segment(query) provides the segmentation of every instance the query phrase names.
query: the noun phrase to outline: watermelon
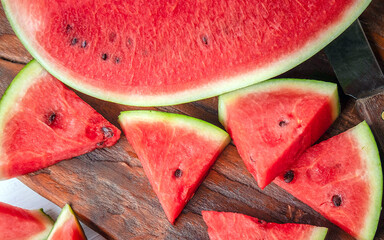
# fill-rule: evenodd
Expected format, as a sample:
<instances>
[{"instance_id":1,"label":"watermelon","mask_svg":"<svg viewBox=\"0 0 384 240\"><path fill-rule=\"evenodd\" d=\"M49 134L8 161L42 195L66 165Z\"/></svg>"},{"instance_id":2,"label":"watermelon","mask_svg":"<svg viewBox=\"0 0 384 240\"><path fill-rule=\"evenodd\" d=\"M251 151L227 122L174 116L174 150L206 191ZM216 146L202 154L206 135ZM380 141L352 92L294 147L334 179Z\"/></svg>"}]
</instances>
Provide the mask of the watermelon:
<instances>
[{"instance_id":1,"label":"watermelon","mask_svg":"<svg viewBox=\"0 0 384 240\"><path fill-rule=\"evenodd\" d=\"M208 233L211 240L239 239L256 240L324 240L327 233L328 229L323 227L318 227L309 225L288 223L286 224L268 223L259 219L238 213L226 212L204 211L202 213L204 220L208 227Z\"/></svg>"},{"instance_id":2,"label":"watermelon","mask_svg":"<svg viewBox=\"0 0 384 240\"><path fill-rule=\"evenodd\" d=\"M230 139L227 133L221 129L204 121L183 115L152 111L128 111L120 113L119 120L129 142L135 150L154 191L157 195L168 219L172 224L183 209L187 202L191 199L198 187L205 177L218 156L228 143Z\"/></svg>"},{"instance_id":3,"label":"watermelon","mask_svg":"<svg viewBox=\"0 0 384 240\"><path fill-rule=\"evenodd\" d=\"M263 82L250 87L225 94L219 97L219 119L231 136L247 168L254 177L261 189L265 188L272 180L283 172L293 163L296 156L300 154L320 137L338 116L339 108L337 89L336 84L311 80L287 79L277 79Z\"/></svg>"},{"instance_id":4,"label":"watermelon","mask_svg":"<svg viewBox=\"0 0 384 240\"><path fill-rule=\"evenodd\" d=\"M15 78L2 97L0 104L0 154L0 180L14 177L41 169L62 160L71 158L88 152L98 148L111 146L120 138L120 131L75 94L42 68L37 61L31 61Z\"/></svg>"},{"instance_id":5,"label":"watermelon","mask_svg":"<svg viewBox=\"0 0 384 240\"><path fill-rule=\"evenodd\" d=\"M71 205L66 204L63 208L48 237L47 240L85 240L87 239L79 222L77 219L75 214L70 206Z\"/></svg>"},{"instance_id":6,"label":"watermelon","mask_svg":"<svg viewBox=\"0 0 384 240\"><path fill-rule=\"evenodd\" d=\"M269 0L218 0L201 1L189 0L152 1L142 0L129 1L117 0L90 1L66 0L2 0L5 12L15 32L28 50L49 72L68 85L80 91L98 98L123 104L148 106L176 104L206 98L244 87L281 74L309 58L334 39L354 21L369 4L371 0L303 0L291 1Z\"/></svg>"},{"instance_id":7,"label":"watermelon","mask_svg":"<svg viewBox=\"0 0 384 240\"><path fill-rule=\"evenodd\" d=\"M0 202L0 239L5 240L37 240L46 239L53 226L53 221L49 216L44 213L42 209L38 210L30 210L24 209Z\"/></svg>"},{"instance_id":8,"label":"watermelon","mask_svg":"<svg viewBox=\"0 0 384 240\"><path fill-rule=\"evenodd\" d=\"M320 143L308 149L287 172L278 177L275 181L275 183L317 211L351 235L360 240L373 240L378 224L381 208L383 189L383 178L381 165L377 147L373 136L367 124L363 122L355 127L341 134Z\"/></svg>"}]
</instances>

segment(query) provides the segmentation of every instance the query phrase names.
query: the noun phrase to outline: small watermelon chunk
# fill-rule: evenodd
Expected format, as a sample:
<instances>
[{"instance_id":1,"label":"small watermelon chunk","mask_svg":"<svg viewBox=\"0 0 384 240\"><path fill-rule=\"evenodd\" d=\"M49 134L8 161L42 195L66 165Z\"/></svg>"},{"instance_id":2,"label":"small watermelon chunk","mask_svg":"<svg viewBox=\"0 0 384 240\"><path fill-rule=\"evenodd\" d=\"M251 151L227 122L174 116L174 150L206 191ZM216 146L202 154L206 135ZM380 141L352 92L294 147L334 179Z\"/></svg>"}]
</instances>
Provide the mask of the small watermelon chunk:
<instances>
[{"instance_id":1,"label":"small watermelon chunk","mask_svg":"<svg viewBox=\"0 0 384 240\"><path fill-rule=\"evenodd\" d=\"M360 240L370 240L374 238L380 214L383 190L383 180L381 164L376 144L372 134L367 124L363 122L355 127L341 134L320 143L308 149L297 161L288 172L278 177L275 181L275 183L320 213L348 233ZM285 181L288 174L290 177L289 181Z\"/></svg>"},{"instance_id":2,"label":"small watermelon chunk","mask_svg":"<svg viewBox=\"0 0 384 240\"><path fill-rule=\"evenodd\" d=\"M97 148L112 146L120 138L120 131L74 93L42 68L39 63L33 60L17 75L3 96L0 103L0 126L1 130L0 137L0 179L7 179L38 170L65 159L69 159L91 151Z\"/></svg>"},{"instance_id":3,"label":"small watermelon chunk","mask_svg":"<svg viewBox=\"0 0 384 240\"><path fill-rule=\"evenodd\" d=\"M319 227L303 224L297 224L289 223L285 224L269 223L266 222L253 217L237 213L227 212L203 211L202 213L204 220L208 227L208 233L211 240L237 239L258 240L324 240L327 233L328 229L323 227Z\"/></svg>"},{"instance_id":4,"label":"small watermelon chunk","mask_svg":"<svg viewBox=\"0 0 384 240\"><path fill-rule=\"evenodd\" d=\"M145 172L169 220L172 224L183 209L187 202L191 199L198 187L221 152L230 141L229 135L221 129L204 121L183 115L151 111L129 111L127 112L122 112L119 117L119 121L128 140L136 152L143 166Z\"/></svg>"},{"instance_id":5,"label":"small watermelon chunk","mask_svg":"<svg viewBox=\"0 0 384 240\"><path fill-rule=\"evenodd\" d=\"M79 222L77 219L75 214L69 204L66 204L62 210L52 230L49 234L47 240L85 240L87 239Z\"/></svg>"},{"instance_id":6,"label":"small watermelon chunk","mask_svg":"<svg viewBox=\"0 0 384 240\"><path fill-rule=\"evenodd\" d=\"M42 209L38 210L28 210L17 207L4 203L0 202L0 240L37 240L46 239L53 226L53 221L49 216L44 213Z\"/></svg>"},{"instance_id":7,"label":"small watermelon chunk","mask_svg":"<svg viewBox=\"0 0 384 240\"><path fill-rule=\"evenodd\" d=\"M226 94L219 97L219 119L231 136L246 166L257 182L261 189L265 188L272 180L283 172L293 163L296 156L300 154L320 137L338 116L339 108L337 89L337 84L310 80L288 79L277 79L260 83L247 88Z\"/></svg>"}]
</instances>

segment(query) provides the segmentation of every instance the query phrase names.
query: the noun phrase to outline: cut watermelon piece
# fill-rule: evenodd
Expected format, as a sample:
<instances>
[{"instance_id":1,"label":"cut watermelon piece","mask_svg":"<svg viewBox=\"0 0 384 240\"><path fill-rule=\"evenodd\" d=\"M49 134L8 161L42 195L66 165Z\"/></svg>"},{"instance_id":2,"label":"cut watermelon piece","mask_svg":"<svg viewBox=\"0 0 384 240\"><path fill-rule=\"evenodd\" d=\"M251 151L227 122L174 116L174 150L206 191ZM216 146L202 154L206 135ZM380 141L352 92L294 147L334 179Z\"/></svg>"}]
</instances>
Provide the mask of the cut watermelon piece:
<instances>
[{"instance_id":1,"label":"cut watermelon piece","mask_svg":"<svg viewBox=\"0 0 384 240\"><path fill-rule=\"evenodd\" d=\"M42 209L38 210L28 210L20 208L4 203L0 202L0 240L37 240L46 239L53 226L53 221L49 216L44 213Z\"/></svg>"},{"instance_id":2,"label":"cut watermelon piece","mask_svg":"<svg viewBox=\"0 0 384 240\"><path fill-rule=\"evenodd\" d=\"M119 121L128 140L136 152L143 166L145 172L170 222L173 223L186 204L192 197L218 156L228 143L230 139L227 133L221 129L204 121L183 115L151 111L130 111L126 112L122 112L119 117Z\"/></svg>"},{"instance_id":3,"label":"cut watermelon piece","mask_svg":"<svg viewBox=\"0 0 384 240\"><path fill-rule=\"evenodd\" d=\"M286 224L268 223L253 217L237 213L208 211L203 211L202 213L204 220L208 227L208 233L211 240L241 239L254 240L324 240L327 233L328 229L323 227L318 227L309 225L288 223Z\"/></svg>"},{"instance_id":4,"label":"cut watermelon piece","mask_svg":"<svg viewBox=\"0 0 384 240\"><path fill-rule=\"evenodd\" d=\"M75 214L70 206L71 205L66 204L62 210L52 230L49 234L47 240L85 240L87 239L80 224L75 215Z\"/></svg>"},{"instance_id":5,"label":"cut watermelon piece","mask_svg":"<svg viewBox=\"0 0 384 240\"><path fill-rule=\"evenodd\" d=\"M35 61L31 61L15 78L2 98L0 104L0 140L1 144L0 151L0 179L4 179L14 177L41 169L62 160L78 156L98 148L111 146L120 138L120 131L59 81L49 74Z\"/></svg>"},{"instance_id":6,"label":"cut watermelon piece","mask_svg":"<svg viewBox=\"0 0 384 240\"><path fill-rule=\"evenodd\" d=\"M371 0L307 0L287 1L269 0L197 1L193 0L175 1L149 1L145 0L127 1L107 0L103 1L53 0L2 0L5 12L15 32L28 50L49 72L70 86L80 91L101 99L131 105L169 105L192 101L217 95L250 85L281 74L309 58L334 39L350 25L363 11Z\"/></svg>"},{"instance_id":7,"label":"cut watermelon piece","mask_svg":"<svg viewBox=\"0 0 384 240\"><path fill-rule=\"evenodd\" d=\"M309 148L286 173L276 179L275 183L323 215L348 233L360 240L372 240L375 234L380 214L383 190L383 178L380 160L376 144L372 134L367 124L364 121L355 127L343 133Z\"/></svg>"},{"instance_id":8,"label":"cut watermelon piece","mask_svg":"<svg viewBox=\"0 0 384 240\"><path fill-rule=\"evenodd\" d=\"M249 171L253 175L261 189L265 188L272 180L283 172L293 163L296 156L300 154L320 137L338 116L339 108L337 89L336 84L310 80L288 79L271 80L243 89L223 95L219 97L219 119L231 136L237 148Z\"/></svg>"}]
</instances>

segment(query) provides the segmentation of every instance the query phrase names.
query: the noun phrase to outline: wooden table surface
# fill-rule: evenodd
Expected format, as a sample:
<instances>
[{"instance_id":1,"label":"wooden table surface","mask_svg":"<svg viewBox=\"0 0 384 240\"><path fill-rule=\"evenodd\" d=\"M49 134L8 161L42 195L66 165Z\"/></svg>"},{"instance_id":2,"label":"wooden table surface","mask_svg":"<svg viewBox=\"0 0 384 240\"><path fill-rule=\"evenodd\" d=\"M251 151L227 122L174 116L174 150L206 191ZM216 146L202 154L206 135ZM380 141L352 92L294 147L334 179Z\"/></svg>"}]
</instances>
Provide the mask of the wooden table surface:
<instances>
[{"instance_id":1,"label":"wooden table surface","mask_svg":"<svg viewBox=\"0 0 384 240\"><path fill-rule=\"evenodd\" d=\"M108 239L208 239L206 227L201 216L201 210L232 211L242 213L269 221L284 223L288 222L312 224L331 228L326 239L354 239L307 206L272 183L262 192L246 169L233 144L229 145L220 156L207 177L173 225L169 223L144 173L136 154L123 135L116 145L107 149L99 149L87 154L60 163L35 173L18 178L38 193L60 206L70 203L82 221ZM17 73L32 58L17 39L0 8L0 93L3 94L6 88ZM361 22L382 69L384 65L384 0L374 0L360 18ZM288 77L316 79L335 82L336 78L324 54L321 52L310 59L282 76ZM176 106L158 107L160 111L181 113L202 119L221 127L217 117L217 97L205 100ZM361 121L354 110L354 100L342 95L342 114L322 138L325 139L349 128ZM121 111L137 108L106 102L78 93L81 97L111 122L119 127L117 117ZM384 240L383 213L375 239Z\"/></svg>"}]
</instances>

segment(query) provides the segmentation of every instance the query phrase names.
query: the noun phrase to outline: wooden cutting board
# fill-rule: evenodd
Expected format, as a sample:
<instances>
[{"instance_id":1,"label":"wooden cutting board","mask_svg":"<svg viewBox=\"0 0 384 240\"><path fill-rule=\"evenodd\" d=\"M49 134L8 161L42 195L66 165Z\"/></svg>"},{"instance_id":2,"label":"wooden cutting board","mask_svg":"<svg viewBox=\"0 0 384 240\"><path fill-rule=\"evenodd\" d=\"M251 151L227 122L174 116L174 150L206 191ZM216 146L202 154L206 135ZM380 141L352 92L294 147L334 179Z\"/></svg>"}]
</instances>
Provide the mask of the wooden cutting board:
<instances>
[{"instance_id":1,"label":"wooden cutting board","mask_svg":"<svg viewBox=\"0 0 384 240\"><path fill-rule=\"evenodd\" d=\"M326 239L354 239L310 208L274 184L269 185L265 190L261 191L241 160L234 145L230 144L220 156L207 177L173 225L169 223L144 173L136 154L123 135L116 145L107 149L100 149L31 174L20 177L21 181L43 196L60 206L70 203L83 222L90 226L108 239L208 239L206 227L201 216L201 210L234 211L269 221L284 223L289 222L311 224L331 228ZM2 94L17 73L31 58L12 31L3 12L0 8L0 93ZM384 1L374 0L361 17L362 23L382 68L384 64ZM282 75L284 77L309 78L336 82L336 78L324 54L320 52L309 60L292 70ZM202 119L221 127L217 117L217 97L205 100L181 105L155 108L161 111L181 113ZM342 106L342 113L322 139L326 139L355 125L361 121L354 110L354 101L341 94ZM106 102L78 93L81 97L111 122L119 127L117 117L122 110L140 109ZM375 239L384 240L383 213Z\"/></svg>"}]
</instances>

